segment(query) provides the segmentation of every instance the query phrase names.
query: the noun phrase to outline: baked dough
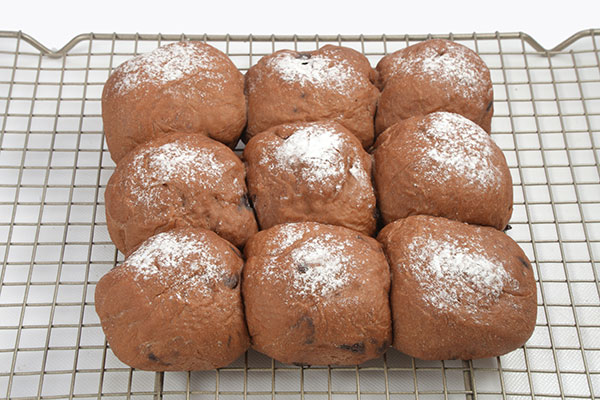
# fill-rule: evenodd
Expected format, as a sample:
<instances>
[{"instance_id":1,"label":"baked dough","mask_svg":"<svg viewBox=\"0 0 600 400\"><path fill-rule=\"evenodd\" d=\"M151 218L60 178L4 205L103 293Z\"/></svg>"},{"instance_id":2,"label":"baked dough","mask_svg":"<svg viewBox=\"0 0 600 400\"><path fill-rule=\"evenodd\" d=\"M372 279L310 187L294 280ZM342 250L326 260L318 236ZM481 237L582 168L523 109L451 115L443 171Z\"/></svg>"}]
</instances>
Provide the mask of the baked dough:
<instances>
[{"instance_id":1,"label":"baked dough","mask_svg":"<svg viewBox=\"0 0 600 400\"><path fill-rule=\"evenodd\" d=\"M208 44L186 41L161 46L149 54L141 55L125 62L117 67L106 82L102 96L102 113L105 136L112 159L117 162L138 145L173 132L185 132L208 136L231 147L235 146L246 123L246 106L243 76L225 54Z\"/></svg>"},{"instance_id":2,"label":"baked dough","mask_svg":"<svg viewBox=\"0 0 600 400\"><path fill-rule=\"evenodd\" d=\"M531 335L535 327L537 307L536 283L530 262L517 243L504 233L489 227L471 225L438 217L422 216L413 216L395 222L385 227L378 237L385 249L393 276L391 295L395 348L413 357L432 360L453 359L472 359L498 356L507 353L524 344Z\"/></svg>"},{"instance_id":3,"label":"baked dough","mask_svg":"<svg viewBox=\"0 0 600 400\"><path fill-rule=\"evenodd\" d=\"M475 224L492 226L500 230L505 228L512 214L513 204L512 178L503 153L486 132L473 122L459 115L445 112L436 112L423 117L413 117L393 125L378 138L374 154L374 178L380 210L385 224L397 219L420 214L439 216Z\"/></svg>"},{"instance_id":4,"label":"baked dough","mask_svg":"<svg viewBox=\"0 0 600 400\"><path fill-rule=\"evenodd\" d=\"M457 113L464 116L479 125L487 132L491 132L491 121L493 113L493 89L489 69L480 57L467 47L451 41L440 39L432 39L408 47L383 57L377 65L379 76L378 85L382 91L376 117L376 129L378 134L398 122L414 116L422 116L437 111L445 111Z\"/></svg>"},{"instance_id":5,"label":"baked dough","mask_svg":"<svg viewBox=\"0 0 600 400\"><path fill-rule=\"evenodd\" d=\"M373 143L374 133L373 123L379 92L374 83L377 74L371 67L366 57L353 49L338 46L326 45L318 50L310 52L300 52L289 50L281 50L261 58L257 64L251 67L246 75L246 91L248 98L248 124L245 138L246 142L253 136L274 126L292 122L309 122L323 120L334 120L342 125L359 138L363 146L367 148Z\"/></svg>"},{"instance_id":6,"label":"baked dough","mask_svg":"<svg viewBox=\"0 0 600 400\"><path fill-rule=\"evenodd\" d=\"M277 225L252 237L245 248L246 262L242 287L247 321L254 348L281 362L305 365L340 365L357 364L379 356L390 346L391 325L388 295L390 282L389 269L380 244L376 240L346 228L308 222Z\"/></svg>"},{"instance_id":7,"label":"baked dough","mask_svg":"<svg viewBox=\"0 0 600 400\"><path fill-rule=\"evenodd\" d=\"M161 233L147 240L121 264L102 277L95 289L95 306L111 349L121 361L134 368L156 371L187 370L206 370L225 366L243 354L249 345L239 284L243 263L240 253L235 247L212 232L200 229L185 228Z\"/></svg>"},{"instance_id":8,"label":"baked dough","mask_svg":"<svg viewBox=\"0 0 600 400\"><path fill-rule=\"evenodd\" d=\"M212 230L236 246L243 246L248 238L258 231L253 210L248 202L245 180L245 168L240 159L226 146L201 135L172 134L143 144L127 155L117 166L108 183L105 193L107 227L112 240L118 249L126 255L150 236L179 227L196 227Z\"/></svg>"},{"instance_id":9,"label":"baked dough","mask_svg":"<svg viewBox=\"0 0 600 400\"><path fill-rule=\"evenodd\" d=\"M244 149L244 158L247 164L247 176L248 188L261 228L266 230L278 223L311 221L344 226L372 236L376 227L376 201L371 181L371 156L363 149L359 140L340 124L330 121L324 122L286 124L272 128L253 137Z\"/></svg>"}]
</instances>

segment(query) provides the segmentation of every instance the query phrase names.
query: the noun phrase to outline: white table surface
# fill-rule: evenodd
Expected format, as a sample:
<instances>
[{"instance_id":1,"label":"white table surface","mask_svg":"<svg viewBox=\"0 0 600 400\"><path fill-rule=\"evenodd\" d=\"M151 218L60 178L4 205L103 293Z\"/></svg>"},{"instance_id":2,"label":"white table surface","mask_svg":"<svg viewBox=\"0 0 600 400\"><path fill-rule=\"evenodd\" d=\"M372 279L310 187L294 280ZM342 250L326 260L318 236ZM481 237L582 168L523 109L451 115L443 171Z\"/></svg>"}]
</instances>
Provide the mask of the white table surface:
<instances>
[{"instance_id":1,"label":"white table surface","mask_svg":"<svg viewBox=\"0 0 600 400\"><path fill-rule=\"evenodd\" d=\"M441 1L433 0L404 2L400 1L312 0L273 1L261 0L251 1L221 0L187 2L182 0L144 1L106 0L93 2L69 0L39 1L13 1L4 1L0 10L0 30L20 30L33 36L50 48L59 48L75 35L86 32L153 33L272 34L336 34L340 33L393 34L458 33L508 31L522 31L531 35L546 48L551 48L577 31L592 28L600 28L600 0L543 1L505 0L495 2L477 1Z\"/></svg>"}]
</instances>

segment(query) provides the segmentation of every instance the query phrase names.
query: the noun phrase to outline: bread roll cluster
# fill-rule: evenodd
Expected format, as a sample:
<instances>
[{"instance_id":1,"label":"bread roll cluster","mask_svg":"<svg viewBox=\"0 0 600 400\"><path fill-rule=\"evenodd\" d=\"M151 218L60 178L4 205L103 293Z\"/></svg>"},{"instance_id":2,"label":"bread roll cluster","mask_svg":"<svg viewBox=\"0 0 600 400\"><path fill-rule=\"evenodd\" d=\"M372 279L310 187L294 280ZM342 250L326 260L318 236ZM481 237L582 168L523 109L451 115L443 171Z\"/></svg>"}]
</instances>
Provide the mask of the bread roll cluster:
<instances>
[{"instance_id":1,"label":"bread roll cluster","mask_svg":"<svg viewBox=\"0 0 600 400\"><path fill-rule=\"evenodd\" d=\"M489 71L481 59L470 49L447 40L428 40L383 57L374 70L364 55L345 47L329 45L312 52L282 50L264 57L243 76L224 53L204 43L187 42L172 43L119 65L105 85L102 99L104 127L111 157L118 163L105 191L107 226L113 242L127 258L97 283L95 307L114 355L132 367L156 371L212 369L228 365L251 346L281 362L299 365L354 365L382 355L391 345L406 354L423 359L468 359L497 356L521 346L531 336L536 320L536 286L530 261L517 244L503 232L512 214L512 180L504 155L490 136L493 96ZM232 151L241 137L246 143L241 159Z\"/></svg>"}]
</instances>

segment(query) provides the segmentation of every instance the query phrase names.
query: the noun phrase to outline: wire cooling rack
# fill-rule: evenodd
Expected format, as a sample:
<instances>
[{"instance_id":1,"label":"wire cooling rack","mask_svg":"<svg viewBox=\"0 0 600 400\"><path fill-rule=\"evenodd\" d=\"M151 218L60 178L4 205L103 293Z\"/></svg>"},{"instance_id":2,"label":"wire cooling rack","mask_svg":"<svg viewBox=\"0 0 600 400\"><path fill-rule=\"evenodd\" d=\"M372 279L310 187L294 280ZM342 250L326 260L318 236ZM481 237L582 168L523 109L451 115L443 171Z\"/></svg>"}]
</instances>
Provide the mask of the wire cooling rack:
<instances>
[{"instance_id":1,"label":"wire cooling rack","mask_svg":"<svg viewBox=\"0 0 600 400\"><path fill-rule=\"evenodd\" d=\"M97 280L121 259L107 235L103 196L106 183L114 168L103 138L100 100L102 87L112 69L130 57L178 39L203 40L226 52L243 72L263 55L282 48L313 49L327 43L342 44L363 51L374 65L383 55L426 38L422 36L219 36L86 34L78 36L60 50L52 51L21 32L0 32L0 289L0 397L15 399L120 398L311 399L401 399L592 398L600 395L600 168L600 30L579 33L548 52L523 32L435 36L453 39L477 51L491 68L495 100L493 136L506 155L514 181L515 205L509 233L522 246L534 264L538 286L538 318L535 332L525 346L504 356L470 362L452 361L430 362L415 360L392 349L383 357L356 367L299 367L284 365L251 350L228 368L204 372L153 373L131 369L117 360L107 345L94 310L93 295Z\"/></svg>"}]
</instances>

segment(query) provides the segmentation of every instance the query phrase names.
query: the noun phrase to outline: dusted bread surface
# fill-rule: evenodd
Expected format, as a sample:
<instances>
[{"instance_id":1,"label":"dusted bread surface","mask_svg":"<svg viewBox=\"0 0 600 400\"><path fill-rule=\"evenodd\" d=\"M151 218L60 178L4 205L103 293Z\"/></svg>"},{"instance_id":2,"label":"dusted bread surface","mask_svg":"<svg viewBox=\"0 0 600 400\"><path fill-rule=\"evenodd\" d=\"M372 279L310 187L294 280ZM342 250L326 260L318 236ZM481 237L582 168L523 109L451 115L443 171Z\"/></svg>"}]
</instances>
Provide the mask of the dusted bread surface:
<instances>
[{"instance_id":1,"label":"dusted bread surface","mask_svg":"<svg viewBox=\"0 0 600 400\"><path fill-rule=\"evenodd\" d=\"M513 206L512 178L502 151L480 127L460 115L446 112L436 112L423 117L414 117L393 125L378 138L374 153L375 166L373 175L378 198L378 204L385 224L407 216L423 214L444 217L470 223L491 226L501 230L505 228L512 214Z\"/></svg>"},{"instance_id":2,"label":"dusted bread surface","mask_svg":"<svg viewBox=\"0 0 600 400\"><path fill-rule=\"evenodd\" d=\"M112 350L121 361L135 368L154 371L187 370L204 370L226 366L244 353L249 345L239 284L243 261L237 249L214 233L206 230L185 228L159 234L147 240L120 265L113 269L98 282L95 293L95 305L103 329Z\"/></svg>"},{"instance_id":3,"label":"dusted bread surface","mask_svg":"<svg viewBox=\"0 0 600 400\"><path fill-rule=\"evenodd\" d=\"M382 91L378 106L376 118L376 130L378 134L398 122L414 116L421 116L438 111L446 111L460 114L478 124L487 132L491 132L491 120L493 113L493 88L489 70L483 61L476 53L464 46L447 40L432 39L408 47L383 57L377 65L379 76L378 85Z\"/></svg>"},{"instance_id":4,"label":"dusted bread surface","mask_svg":"<svg viewBox=\"0 0 600 400\"><path fill-rule=\"evenodd\" d=\"M376 200L371 181L371 157L362 147L359 140L342 126L334 122L316 122L287 124L272 128L253 137L244 149L244 159L247 164L247 176L248 188L261 228L266 229L281 223L311 221L348 227L369 235L374 233L376 225Z\"/></svg>"},{"instance_id":5,"label":"dusted bread surface","mask_svg":"<svg viewBox=\"0 0 600 400\"><path fill-rule=\"evenodd\" d=\"M323 120L335 120L359 138L363 146L367 148L373 143L374 133L373 123L379 92L373 83L376 79L376 73L365 56L351 48L327 45L318 50L310 52L300 52L289 50L281 50L263 57L257 64L251 67L246 75L246 93L248 97L248 121L246 141L255 135L277 125L293 122L309 122Z\"/></svg>"},{"instance_id":6,"label":"dusted bread surface","mask_svg":"<svg viewBox=\"0 0 600 400\"><path fill-rule=\"evenodd\" d=\"M521 248L507 235L493 228L471 225L438 217L416 216L399 220L385 227L377 237L383 245L392 271L391 305L393 317L394 335L393 345L397 349L416 358L437 360L448 359L473 359L497 356L507 353L524 344L531 335L535 326L537 309L536 285L531 265Z\"/></svg>"},{"instance_id":7,"label":"dusted bread surface","mask_svg":"<svg viewBox=\"0 0 600 400\"><path fill-rule=\"evenodd\" d=\"M167 231L176 227L197 227L212 230L236 246L243 246L247 239L257 231L254 213L248 202L246 190L244 165L231 149L220 143L200 135L175 134L159 138L140 146L126 156L117 166L108 183L105 194L107 225L112 240L120 251L127 255L144 240L157 233Z\"/></svg>"},{"instance_id":8,"label":"dusted bread surface","mask_svg":"<svg viewBox=\"0 0 600 400\"><path fill-rule=\"evenodd\" d=\"M242 286L247 321L254 348L281 362L306 365L340 365L357 364L379 356L389 348L391 337L391 322L388 296L390 282L389 269L380 244L374 239L345 228L308 222L278 225L268 230L259 232L246 244L245 253L247 259Z\"/></svg>"},{"instance_id":9,"label":"dusted bread surface","mask_svg":"<svg viewBox=\"0 0 600 400\"><path fill-rule=\"evenodd\" d=\"M138 145L174 132L185 132L208 136L231 147L235 146L246 123L246 102L244 94L244 77L226 55L212 46L199 42L186 41L161 46L152 52L129 60L117 67L105 84L102 97L102 117L107 144L113 160L118 162Z\"/></svg>"}]
</instances>

